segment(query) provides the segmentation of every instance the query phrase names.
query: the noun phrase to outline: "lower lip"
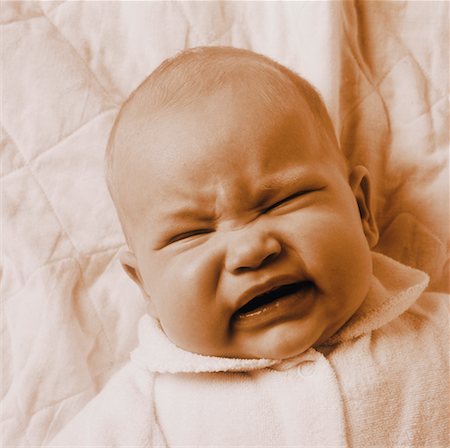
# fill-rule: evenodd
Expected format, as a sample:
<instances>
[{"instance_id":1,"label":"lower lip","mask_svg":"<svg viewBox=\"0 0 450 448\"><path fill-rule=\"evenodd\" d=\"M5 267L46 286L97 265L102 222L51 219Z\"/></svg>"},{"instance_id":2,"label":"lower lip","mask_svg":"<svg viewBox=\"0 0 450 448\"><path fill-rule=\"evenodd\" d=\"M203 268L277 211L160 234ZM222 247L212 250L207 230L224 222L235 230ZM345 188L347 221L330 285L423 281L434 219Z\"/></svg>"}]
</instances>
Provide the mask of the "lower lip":
<instances>
[{"instance_id":1,"label":"lower lip","mask_svg":"<svg viewBox=\"0 0 450 448\"><path fill-rule=\"evenodd\" d=\"M314 302L315 290L313 286L308 288L280 298L249 313L235 315L233 322L236 327L244 329L252 329L281 323L285 321L293 320L305 316Z\"/></svg>"}]
</instances>

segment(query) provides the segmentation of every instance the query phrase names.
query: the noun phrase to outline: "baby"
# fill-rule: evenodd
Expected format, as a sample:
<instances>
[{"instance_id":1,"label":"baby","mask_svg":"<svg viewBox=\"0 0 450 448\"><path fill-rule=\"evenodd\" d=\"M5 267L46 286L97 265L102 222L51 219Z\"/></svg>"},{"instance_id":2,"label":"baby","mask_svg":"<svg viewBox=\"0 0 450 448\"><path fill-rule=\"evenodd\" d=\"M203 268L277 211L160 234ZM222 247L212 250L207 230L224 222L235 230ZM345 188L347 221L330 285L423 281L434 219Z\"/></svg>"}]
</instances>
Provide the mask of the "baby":
<instances>
[{"instance_id":1,"label":"baby","mask_svg":"<svg viewBox=\"0 0 450 448\"><path fill-rule=\"evenodd\" d=\"M213 47L188 50L164 62L140 85L122 107L111 132L107 154L107 180L130 249L121 253L121 263L147 299L149 314L140 321L139 344L130 361L49 446L401 446L448 446L448 328L446 299L443 295L424 293L428 280L427 275L371 251L379 238L371 203L370 175L363 166L348 167L340 149L328 114L317 92L297 74L261 55L233 48Z\"/></svg>"}]
</instances>

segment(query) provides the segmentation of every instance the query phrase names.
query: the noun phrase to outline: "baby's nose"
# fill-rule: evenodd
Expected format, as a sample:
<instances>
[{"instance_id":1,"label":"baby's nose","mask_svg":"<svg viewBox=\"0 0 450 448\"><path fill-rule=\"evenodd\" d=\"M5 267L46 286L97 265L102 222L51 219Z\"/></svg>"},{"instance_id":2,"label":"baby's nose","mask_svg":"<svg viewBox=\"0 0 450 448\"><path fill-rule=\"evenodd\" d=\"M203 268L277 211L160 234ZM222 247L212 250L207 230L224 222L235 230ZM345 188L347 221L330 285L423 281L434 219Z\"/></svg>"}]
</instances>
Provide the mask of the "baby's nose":
<instances>
[{"instance_id":1,"label":"baby's nose","mask_svg":"<svg viewBox=\"0 0 450 448\"><path fill-rule=\"evenodd\" d=\"M265 232L253 230L247 231L241 229L230 235L231 240L228 245L225 266L227 271L236 274L251 270L259 269L277 258L281 252L281 245L277 238Z\"/></svg>"}]
</instances>

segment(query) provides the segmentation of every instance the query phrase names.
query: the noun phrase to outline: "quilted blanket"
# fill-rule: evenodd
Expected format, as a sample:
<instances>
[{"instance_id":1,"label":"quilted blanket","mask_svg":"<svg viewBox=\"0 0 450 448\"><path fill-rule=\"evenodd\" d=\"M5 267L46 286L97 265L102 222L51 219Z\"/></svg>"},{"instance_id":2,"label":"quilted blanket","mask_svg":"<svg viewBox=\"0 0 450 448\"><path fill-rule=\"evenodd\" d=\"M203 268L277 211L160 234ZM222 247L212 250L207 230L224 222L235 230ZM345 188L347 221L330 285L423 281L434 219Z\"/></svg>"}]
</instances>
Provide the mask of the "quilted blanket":
<instances>
[{"instance_id":1,"label":"quilted blanket","mask_svg":"<svg viewBox=\"0 0 450 448\"><path fill-rule=\"evenodd\" d=\"M122 271L116 255L125 242L104 182L103 161L106 140L115 115L122 101L162 60L183 49L201 45L232 45L263 53L300 73L319 89L332 115L341 143L351 164L364 163L372 173L381 240L376 250L430 274L430 290L448 290L448 243L449 239L448 154L449 91L448 2L386 2L338 1L322 2L134 2L18 1L1 3L1 53L2 57L1 138L1 344L2 348L1 433L3 447L38 447L53 437L102 389L106 382L127 359L136 342L136 323L146 309L139 292Z\"/></svg>"}]
</instances>

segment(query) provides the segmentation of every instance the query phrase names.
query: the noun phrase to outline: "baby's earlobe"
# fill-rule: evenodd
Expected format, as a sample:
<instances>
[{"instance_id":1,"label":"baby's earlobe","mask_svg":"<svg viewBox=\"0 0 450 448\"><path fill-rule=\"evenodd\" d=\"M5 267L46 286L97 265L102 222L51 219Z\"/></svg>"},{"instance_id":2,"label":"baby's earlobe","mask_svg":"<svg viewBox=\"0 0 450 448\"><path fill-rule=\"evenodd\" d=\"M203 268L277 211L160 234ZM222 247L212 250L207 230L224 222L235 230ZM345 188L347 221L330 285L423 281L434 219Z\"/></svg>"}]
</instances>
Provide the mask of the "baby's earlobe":
<instances>
[{"instance_id":1,"label":"baby's earlobe","mask_svg":"<svg viewBox=\"0 0 450 448\"><path fill-rule=\"evenodd\" d=\"M370 248L372 248L377 244L379 236L378 229L375 218L374 208L372 204L372 195L370 177L368 170L363 165L359 165L352 169L349 178L349 184L356 199L361 219L362 227Z\"/></svg>"},{"instance_id":2,"label":"baby's earlobe","mask_svg":"<svg viewBox=\"0 0 450 448\"><path fill-rule=\"evenodd\" d=\"M145 289L145 286L140 274L136 257L132 252L124 248L119 254L119 258L122 266L124 270L127 274L139 288L143 296L147 301L147 305L149 309L148 313L156 317L156 312L153 308L153 305L147 292Z\"/></svg>"},{"instance_id":3,"label":"baby's earlobe","mask_svg":"<svg viewBox=\"0 0 450 448\"><path fill-rule=\"evenodd\" d=\"M119 254L119 258L122 266L124 270L127 274L138 286L142 286L141 281L137 267L137 261L135 256L130 250L123 249Z\"/></svg>"}]
</instances>

